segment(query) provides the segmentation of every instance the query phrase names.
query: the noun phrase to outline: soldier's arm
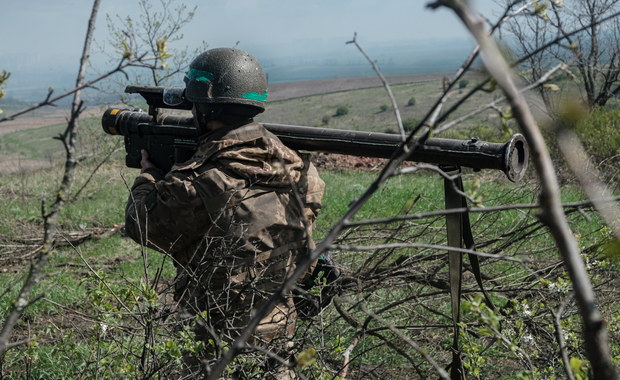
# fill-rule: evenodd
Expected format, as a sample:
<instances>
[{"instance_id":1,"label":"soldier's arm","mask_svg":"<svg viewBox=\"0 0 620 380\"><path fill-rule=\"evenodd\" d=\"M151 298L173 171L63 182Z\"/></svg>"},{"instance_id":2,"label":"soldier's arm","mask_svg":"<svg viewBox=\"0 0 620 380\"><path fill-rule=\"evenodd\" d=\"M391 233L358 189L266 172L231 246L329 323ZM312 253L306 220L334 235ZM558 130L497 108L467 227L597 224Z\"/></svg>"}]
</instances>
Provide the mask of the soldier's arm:
<instances>
[{"instance_id":1,"label":"soldier's arm","mask_svg":"<svg viewBox=\"0 0 620 380\"><path fill-rule=\"evenodd\" d=\"M184 251L202 235L201 229L204 229L207 222L204 211L204 206L193 185L192 180L182 173L173 171L165 175L159 169L152 167L144 169L136 179L131 189L131 193L127 202L125 218L127 234L134 240L141 244L175 256Z\"/></svg>"}]
</instances>

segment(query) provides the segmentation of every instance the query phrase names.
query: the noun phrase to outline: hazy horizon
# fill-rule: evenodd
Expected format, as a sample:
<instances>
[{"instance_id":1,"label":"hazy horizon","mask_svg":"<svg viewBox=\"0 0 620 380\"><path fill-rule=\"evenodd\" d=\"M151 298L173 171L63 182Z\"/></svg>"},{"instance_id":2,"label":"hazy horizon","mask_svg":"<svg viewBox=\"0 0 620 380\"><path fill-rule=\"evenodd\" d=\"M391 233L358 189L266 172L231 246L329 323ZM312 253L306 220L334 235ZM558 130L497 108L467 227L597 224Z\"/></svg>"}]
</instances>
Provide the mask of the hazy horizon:
<instances>
[{"instance_id":1,"label":"hazy horizon","mask_svg":"<svg viewBox=\"0 0 620 380\"><path fill-rule=\"evenodd\" d=\"M473 39L469 37L454 15L448 10L431 11L425 8L427 1L343 0L337 2L326 0L307 1L295 0L227 0L204 2L189 0L183 2L190 7L199 4L193 21L183 29L184 38L173 46L194 48L206 41L210 47L236 46L256 56L264 66L271 83L350 76L375 75L370 65L354 46L345 44L357 31L358 40L370 56L377 61L385 75L451 71L456 69L473 45ZM7 99L33 101L45 96L50 85L60 91L73 85L78 66L86 27L92 4L83 0L58 0L52 3L44 0L4 3L0 21L0 34L18 36L3 41L0 69L10 71L12 75L7 84ZM97 22L94 50L107 43L106 15L139 18L139 9L135 2L119 0L102 0ZM489 1L473 3L482 4L481 11L489 16L493 8ZM104 66L103 57L95 52L92 56L94 66Z\"/></svg>"}]
</instances>

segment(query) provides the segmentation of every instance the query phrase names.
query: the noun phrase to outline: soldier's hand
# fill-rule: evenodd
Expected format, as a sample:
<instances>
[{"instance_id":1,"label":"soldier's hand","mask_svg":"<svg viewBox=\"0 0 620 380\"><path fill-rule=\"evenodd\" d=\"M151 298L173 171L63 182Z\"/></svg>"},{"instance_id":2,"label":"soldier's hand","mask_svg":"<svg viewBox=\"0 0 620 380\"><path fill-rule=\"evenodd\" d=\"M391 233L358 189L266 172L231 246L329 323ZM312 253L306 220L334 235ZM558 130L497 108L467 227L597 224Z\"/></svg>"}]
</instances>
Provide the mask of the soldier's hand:
<instances>
[{"instance_id":1,"label":"soldier's hand","mask_svg":"<svg viewBox=\"0 0 620 380\"><path fill-rule=\"evenodd\" d=\"M148 153L145 149L141 149L141 159L140 163L141 167L141 173L142 173L151 168L156 168L156 165L152 163L149 159L149 155Z\"/></svg>"}]
</instances>

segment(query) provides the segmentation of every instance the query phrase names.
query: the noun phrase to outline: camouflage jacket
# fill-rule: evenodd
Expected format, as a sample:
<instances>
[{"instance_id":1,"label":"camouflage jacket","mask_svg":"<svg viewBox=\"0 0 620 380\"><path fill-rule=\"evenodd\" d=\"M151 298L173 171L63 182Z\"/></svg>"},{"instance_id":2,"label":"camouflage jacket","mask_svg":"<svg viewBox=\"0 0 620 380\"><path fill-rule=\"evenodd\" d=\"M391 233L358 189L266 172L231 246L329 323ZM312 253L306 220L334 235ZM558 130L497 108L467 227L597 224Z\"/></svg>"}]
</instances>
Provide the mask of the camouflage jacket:
<instances>
[{"instance_id":1,"label":"camouflage jacket","mask_svg":"<svg viewBox=\"0 0 620 380\"><path fill-rule=\"evenodd\" d=\"M307 156L299 154L283 145L281 141L259 124L253 123L237 128L222 128L205 137L192 159L174 167L164 176L159 170L151 169L141 174L134 182L126 209L126 229L129 236L139 243L171 255L180 274L177 296L183 292L190 295L184 298L200 310L212 310L218 300L199 299L201 294L225 296L227 303L235 302L247 312L247 307L254 308L258 299L265 297L282 282L300 254L305 254L314 246L309 232L320 208L325 185ZM249 295L252 289L262 296Z\"/></svg>"}]
</instances>

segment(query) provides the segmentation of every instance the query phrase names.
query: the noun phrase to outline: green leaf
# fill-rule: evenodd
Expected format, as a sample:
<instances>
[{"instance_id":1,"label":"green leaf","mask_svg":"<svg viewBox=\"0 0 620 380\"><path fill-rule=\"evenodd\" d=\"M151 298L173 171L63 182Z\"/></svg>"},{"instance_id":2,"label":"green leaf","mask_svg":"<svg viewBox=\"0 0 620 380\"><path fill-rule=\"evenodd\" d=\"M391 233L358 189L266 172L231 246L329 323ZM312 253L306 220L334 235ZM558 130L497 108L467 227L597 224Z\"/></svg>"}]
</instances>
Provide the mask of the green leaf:
<instances>
[{"instance_id":1,"label":"green leaf","mask_svg":"<svg viewBox=\"0 0 620 380\"><path fill-rule=\"evenodd\" d=\"M616 240L617 239L613 239L603 244L602 248L603 252L608 258L616 260L620 259L620 241Z\"/></svg>"},{"instance_id":2,"label":"green leaf","mask_svg":"<svg viewBox=\"0 0 620 380\"><path fill-rule=\"evenodd\" d=\"M488 328L484 327L478 329L478 333L482 335L489 336L494 336L493 331Z\"/></svg>"},{"instance_id":3,"label":"green leaf","mask_svg":"<svg viewBox=\"0 0 620 380\"><path fill-rule=\"evenodd\" d=\"M297 358L297 364L298 368L300 368L313 364L316 360L316 356L317 352L315 348L311 347L310 347L299 354Z\"/></svg>"},{"instance_id":4,"label":"green leaf","mask_svg":"<svg viewBox=\"0 0 620 380\"><path fill-rule=\"evenodd\" d=\"M581 379L583 379L585 374L584 371L584 367L583 369L585 362L580 359L575 357L571 357L569 361L569 364L576 378Z\"/></svg>"}]
</instances>

